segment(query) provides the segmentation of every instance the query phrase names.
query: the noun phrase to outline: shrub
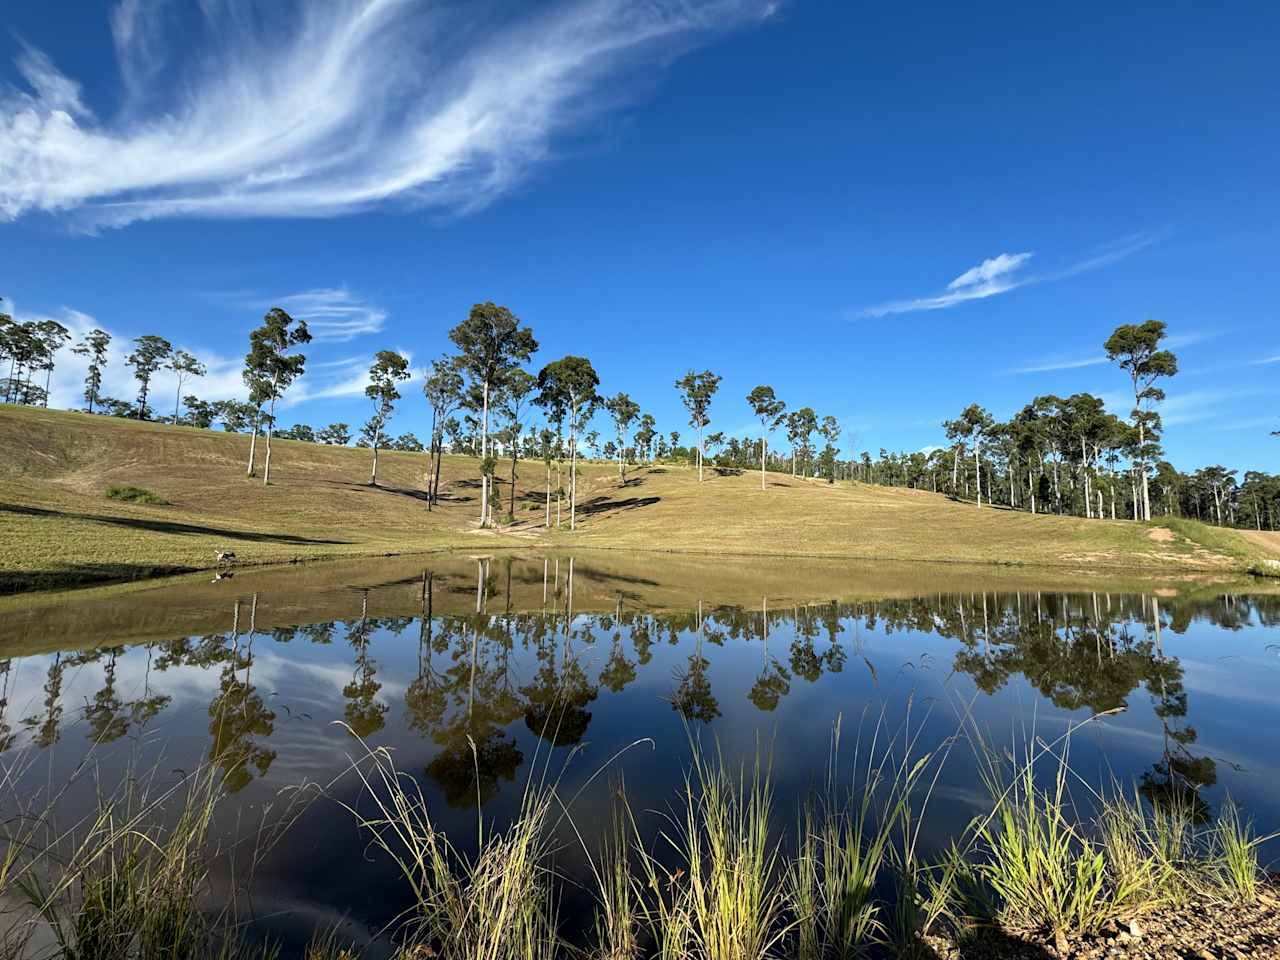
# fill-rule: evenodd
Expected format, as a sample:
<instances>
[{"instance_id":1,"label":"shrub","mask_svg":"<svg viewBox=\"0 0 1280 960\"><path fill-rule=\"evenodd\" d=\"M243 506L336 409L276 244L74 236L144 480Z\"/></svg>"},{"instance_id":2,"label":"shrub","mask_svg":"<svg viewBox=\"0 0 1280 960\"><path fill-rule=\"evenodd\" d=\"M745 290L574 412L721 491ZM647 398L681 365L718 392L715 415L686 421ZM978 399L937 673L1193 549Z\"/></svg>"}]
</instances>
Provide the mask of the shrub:
<instances>
[{"instance_id":1,"label":"shrub","mask_svg":"<svg viewBox=\"0 0 1280 960\"><path fill-rule=\"evenodd\" d=\"M107 489L106 494L107 498L132 503L152 505L168 505L169 501L146 489L131 485L113 485Z\"/></svg>"}]
</instances>

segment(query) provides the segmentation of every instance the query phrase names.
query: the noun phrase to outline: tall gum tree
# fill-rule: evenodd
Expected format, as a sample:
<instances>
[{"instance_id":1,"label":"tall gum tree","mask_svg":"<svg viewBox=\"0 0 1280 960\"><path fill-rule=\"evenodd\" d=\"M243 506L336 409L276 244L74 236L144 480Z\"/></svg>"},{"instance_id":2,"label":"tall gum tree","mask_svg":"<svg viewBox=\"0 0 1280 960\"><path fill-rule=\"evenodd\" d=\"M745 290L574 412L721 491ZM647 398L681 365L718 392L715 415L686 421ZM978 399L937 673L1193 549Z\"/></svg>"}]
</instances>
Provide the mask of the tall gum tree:
<instances>
[{"instance_id":1,"label":"tall gum tree","mask_svg":"<svg viewBox=\"0 0 1280 960\"><path fill-rule=\"evenodd\" d=\"M785 414L785 403L776 397L774 389L766 385L759 385L750 392L746 399L760 421L762 430L760 444L761 474L760 478L762 491L766 489L766 480L765 476L768 442L768 435L781 424Z\"/></svg>"},{"instance_id":2,"label":"tall gum tree","mask_svg":"<svg viewBox=\"0 0 1280 960\"><path fill-rule=\"evenodd\" d=\"M675 386L681 393L682 402L690 414L689 424L698 431L698 444L696 452L699 483L703 482L704 438L704 430L710 423L709 406L722 378L708 370L698 373L690 370L684 377L675 382ZM673 434L673 447L679 434Z\"/></svg>"},{"instance_id":3,"label":"tall gum tree","mask_svg":"<svg viewBox=\"0 0 1280 960\"><path fill-rule=\"evenodd\" d=\"M179 349L174 352L167 367L174 373L177 382L173 420L174 425L178 423L183 385L190 379L195 379L203 377L207 374L207 367L193 355L184 350Z\"/></svg>"},{"instance_id":4,"label":"tall gum tree","mask_svg":"<svg viewBox=\"0 0 1280 960\"><path fill-rule=\"evenodd\" d=\"M514 521L516 497L517 471L522 433L526 426L524 421L528 408L528 402L537 383L536 378L523 369L515 368L508 373L501 385L500 412L505 422L503 441L509 444L511 456L507 519L509 523Z\"/></svg>"},{"instance_id":5,"label":"tall gum tree","mask_svg":"<svg viewBox=\"0 0 1280 960\"><path fill-rule=\"evenodd\" d=\"M107 363L111 335L100 329L93 329L72 350L73 354L88 358L84 394L89 413L93 413L101 391L103 370Z\"/></svg>"},{"instance_id":6,"label":"tall gum tree","mask_svg":"<svg viewBox=\"0 0 1280 960\"><path fill-rule=\"evenodd\" d=\"M147 400L151 378L161 368L172 353L172 346L165 338L155 335L145 335L134 339L134 350L126 357L125 364L133 368L135 378L139 384L137 419L144 419L147 411Z\"/></svg>"},{"instance_id":7,"label":"tall gum tree","mask_svg":"<svg viewBox=\"0 0 1280 960\"><path fill-rule=\"evenodd\" d=\"M1166 324L1161 321L1150 319L1141 324L1129 324L1118 326L1104 344L1108 358L1129 374L1134 398L1134 406L1131 417L1138 434L1136 454L1141 486L1141 518L1150 521L1151 515L1147 463L1149 457L1158 455L1159 414L1152 407L1164 399L1164 391L1154 385L1159 378L1175 376L1178 370L1177 358L1171 351L1159 348L1166 335Z\"/></svg>"},{"instance_id":8,"label":"tall gum tree","mask_svg":"<svg viewBox=\"0 0 1280 960\"><path fill-rule=\"evenodd\" d=\"M576 530L576 495L578 435L590 419L599 400L598 394L599 378L589 360L584 357L570 355L547 365L538 373L539 405L551 409L559 408L565 411L570 429L569 450L571 460L569 488L570 496L570 530Z\"/></svg>"},{"instance_id":9,"label":"tall gum tree","mask_svg":"<svg viewBox=\"0 0 1280 960\"><path fill-rule=\"evenodd\" d=\"M467 319L451 330L448 337L459 350L459 365L479 388L481 393L480 450L482 464L487 464L489 455L489 398L494 386L511 369L527 361L539 347L530 328L520 326L520 321L507 307L485 302L473 305ZM489 521L490 475L482 469L482 481L480 527L486 527Z\"/></svg>"},{"instance_id":10,"label":"tall gum tree","mask_svg":"<svg viewBox=\"0 0 1280 960\"><path fill-rule=\"evenodd\" d=\"M428 511L432 510L438 494L445 425L451 413L458 408L462 400L464 385L462 375L458 372L456 358L447 358L436 359L424 379L423 392L432 412L432 421L427 481Z\"/></svg>"},{"instance_id":11,"label":"tall gum tree","mask_svg":"<svg viewBox=\"0 0 1280 960\"><path fill-rule=\"evenodd\" d=\"M374 404L374 413L363 429L363 435L372 448L372 465L369 485L377 486L378 455L384 436L384 428L394 409L395 402L400 399L398 384L410 378L407 359L395 351L383 350L376 354L369 372L370 383L365 389L365 394Z\"/></svg>"},{"instance_id":12,"label":"tall gum tree","mask_svg":"<svg viewBox=\"0 0 1280 960\"><path fill-rule=\"evenodd\" d=\"M618 475L620 485L625 485L625 459L626 435L630 425L640 413L640 407L625 392L619 393L605 400L603 405L613 421L617 436Z\"/></svg>"},{"instance_id":13,"label":"tall gum tree","mask_svg":"<svg viewBox=\"0 0 1280 960\"><path fill-rule=\"evenodd\" d=\"M250 382L251 397L259 411L264 403L268 405L266 443L263 478L264 487L269 482L276 404L294 381L304 373L306 356L293 351L298 347L310 342L311 338L305 321L294 318L281 308L273 307L264 315L263 324L250 333L250 350L246 358L246 380ZM252 445L251 441L250 475L252 475Z\"/></svg>"}]
</instances>

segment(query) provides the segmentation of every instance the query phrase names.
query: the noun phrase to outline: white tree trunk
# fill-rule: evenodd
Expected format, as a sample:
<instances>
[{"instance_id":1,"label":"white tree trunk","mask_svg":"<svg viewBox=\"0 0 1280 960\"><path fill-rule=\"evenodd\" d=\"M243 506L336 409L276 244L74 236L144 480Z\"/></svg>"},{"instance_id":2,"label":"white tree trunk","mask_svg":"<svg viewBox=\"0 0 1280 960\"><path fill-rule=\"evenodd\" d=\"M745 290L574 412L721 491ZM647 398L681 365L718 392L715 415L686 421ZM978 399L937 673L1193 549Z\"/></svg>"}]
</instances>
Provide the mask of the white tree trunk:
<instances>
[{"instance_id":1,"label":"white tree trunk","mask_svg":"<svg viewBox=\"0 0 1280 960\"><path fill-rule=\"evenodd\" d=\"M489 383L487 378L483 384L481 449L482 471L482 496L480 526L484 528L488 524L489 477L484 465L488 455L488 409Z\"/></svg>"}]
</instances>

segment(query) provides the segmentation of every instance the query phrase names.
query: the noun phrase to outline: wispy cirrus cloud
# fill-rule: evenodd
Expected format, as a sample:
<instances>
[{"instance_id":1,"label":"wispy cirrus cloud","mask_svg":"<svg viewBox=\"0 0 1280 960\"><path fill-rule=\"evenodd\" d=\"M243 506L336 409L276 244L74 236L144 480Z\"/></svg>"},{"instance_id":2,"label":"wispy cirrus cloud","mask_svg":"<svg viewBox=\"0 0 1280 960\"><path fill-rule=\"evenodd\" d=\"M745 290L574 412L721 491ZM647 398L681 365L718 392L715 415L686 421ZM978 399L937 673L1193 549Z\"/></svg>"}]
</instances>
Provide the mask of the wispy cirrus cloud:
<instances>
[{"instance_id":1,"label":"wispy cirrus cloud","mask_svg":"<svg viewBox=\"0 0 1280 960\"><path fill-rule=\"evenodd\" d=\"M0 94L0 215L11 220L31 211L72 212L88 228L165 217L296 217L336 215L390 202L468 210L484 204L516 183L547 155L552 137L617 104L633 75L654 72L674 56L729 29L764 20L776 10L775 0L588 0L521 6L522 16L444 5L418 0L281 0L266 16L243 0L202 0L200 27L184 30L181 45L165 33L165 0L121 0L109 19L126 96L118 115L100 119L88 108L79 85L37 50L24 50L17 64L27 89Z\"/></svg>"},{"instance_id":2,"label":"wispy cirrus cloud","mask_svg":"<svg viewBox=\"0 0 1280 960\"><path fill-rule=\"evenodd\" d=\"M1068 357L1049 358L1009 370L1008 373L1036 373L1078 369L1106 364L1110 359L1100 350L1097 354ZM1176 350L1215 337L1218 332L1197 331L1193 330L1170 336L1165 339L1162 345L1165 349Z\"/></svg>"},{"instance_id":3,"label":"wispy cirrus cloud","mask_svg":"<svg viewBox=\"0 0 1280 960\"><path fill-rule=\"evenodd\" d=\"M1280 363L1280 353L1276 354L1276 355L1257 360L1251 362L1251 365L1266 365Z\"/></svg>"},{"instance_id":4,"label":"wispy cirrus cloud","mask_svg":"<svg viewBox=\"0 0 1280 960\"><path fill-rule=\"evenodd\" d=\"M944 292L930 296L891 301L864 309L857 314L864 318L878 318L892 315L952 308L967 302L984 299L1035 284L1063 279L1113 264L1155 243L1156 238L1147 234L1134 234L1087 257L1059 269L1037 274L1028 274L1022 269L1033 256L1033 252L1001 253L967 270L950 282Z\"/></svg>"},{"instance_id":5,"label":"wispy cirrus cloud","mask_svg":"<svg viewBox=\"0 0 1280 960\"><path fill-rule=\"evenodd\" d=\"M1015 276L1020 267L1033 256L1031 252L1003 253L985 260L980 264L967 270L948 284L945 293L933 296L889 302L863 310L862 316L876 318L896 314L944 309L969 301L983 299L1015 289L1028 282Z\"/></svg>"},{"instance_id":6,"label":"wispy cirrus cloud","mask_svg":"<svg viewBox=\"0 0 1280 960\"><path fill-rule=\"evenodd\" d=\"M1104 364L1109 361L1105 354L1067 359L1047 360L1016 368L1010 372L1019 373L1035 373L1077 369Z\"/></svg>"},{"instance_id":7,"label":"wispy cirrus cloud","mask_svg":"<svg viewBox=\"0 0 1280 960\"><path fill-rule=\"evenodd\" d=\"M343 288L331 288L306 291L281 297L258 306L280 306L296 318L306 321L311 334L316 341L346 342L365 334L380 332L383 328L388 315L384 310L372 305Z\"/></svg>"}]
</instances>

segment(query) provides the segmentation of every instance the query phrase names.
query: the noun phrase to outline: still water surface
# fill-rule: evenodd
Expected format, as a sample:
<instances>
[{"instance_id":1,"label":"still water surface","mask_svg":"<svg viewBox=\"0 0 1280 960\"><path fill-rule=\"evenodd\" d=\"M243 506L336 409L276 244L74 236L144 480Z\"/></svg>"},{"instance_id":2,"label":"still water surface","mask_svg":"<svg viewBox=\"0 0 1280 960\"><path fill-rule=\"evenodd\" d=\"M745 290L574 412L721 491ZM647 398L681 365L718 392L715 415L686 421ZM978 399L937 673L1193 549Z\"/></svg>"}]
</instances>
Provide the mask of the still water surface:
<instances>
[{"instance_id":1,"label":"still water surface","mask_svg":"<svg viewBox=\"0 0 1280 960\"><path fill-rule=\"evenodd\" d=\"M498 824L515 812L529 776L556 778L586 836L607 821L611 784L622 778L636 811L671 809L689 760L690 736L718 744L728 758L751 758L759 746L771 754L779 810L786 819L828 768L832 731L909 730L921 751L937 749L961 729L978 730L1002 747L1057 735L1099 713L1071 738L1071 764L1084 781L1133 783L1147 795L1184 788L1208 814L1230 793L1270 832L1280 824L1280 597L1194 584L1120 584L1054 575L1048 588L1033 575L799 561L739 561L498 554L277 570L16 601L0 610L0 762L25 764L23 789L34 791L62 782L88 760L105 783L130 770L187 771L203 761L218 765L233 796L220 815L223 834L250 830L281 804L281 792L305 782L327 786L252 876L253 910L263 930L288 942L321 923L342 921L347 936L363 939L406 906L404 887L332 798L359 804L358 781L345 772L359 748L352 735L392 749L398 766L418 778L440 823L463 842L476 831L476 803ZM948 756L929 807L928 842L940 846L987 802L971 747L960 740ZM90 777L65 799L69 817L93 803ZM560 868L571 878L583 866L567 833Z\"/></svg>"}]
</instances>

